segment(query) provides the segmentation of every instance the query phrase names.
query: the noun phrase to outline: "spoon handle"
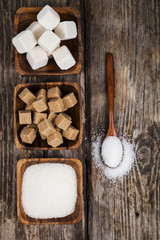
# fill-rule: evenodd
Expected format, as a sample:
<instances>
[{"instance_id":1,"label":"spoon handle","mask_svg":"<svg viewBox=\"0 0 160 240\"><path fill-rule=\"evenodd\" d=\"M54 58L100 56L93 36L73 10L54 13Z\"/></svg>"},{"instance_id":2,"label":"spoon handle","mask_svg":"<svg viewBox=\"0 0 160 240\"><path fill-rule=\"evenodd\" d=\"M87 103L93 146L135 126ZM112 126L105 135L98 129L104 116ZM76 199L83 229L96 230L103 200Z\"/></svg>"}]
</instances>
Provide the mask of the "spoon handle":
<instances>
[{"instance_id":1,"label":"spoon handle","mask_svg":"<svg viewBox=\"0 0 160 240\"><path fill-rule=\"evenodd\" d=\"M108 95L109 112L109 130L107 135L113 135L117 136L117 134L115 130L114 123L114 66L113 57L111 53L108 53L107 56L107 79Z\"/></svg>"}]
</instances>

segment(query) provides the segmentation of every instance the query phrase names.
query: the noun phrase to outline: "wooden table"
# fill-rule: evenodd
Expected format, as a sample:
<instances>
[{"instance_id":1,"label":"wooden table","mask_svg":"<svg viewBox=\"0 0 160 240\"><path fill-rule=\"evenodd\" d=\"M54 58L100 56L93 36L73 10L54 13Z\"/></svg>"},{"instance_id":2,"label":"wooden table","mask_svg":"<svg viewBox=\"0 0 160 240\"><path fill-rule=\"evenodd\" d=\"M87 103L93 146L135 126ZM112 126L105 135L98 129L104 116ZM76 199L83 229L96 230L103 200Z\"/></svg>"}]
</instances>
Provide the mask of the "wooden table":
<instances>
[{"instance_id":1,"label":"wooden table","mask_svg":"<svg viewBox=\"0 0 160 240\"><path fill-rule=\"evenodd\" d=\"M1 31L0 50L0 131L0 198L1 228L0 235L2 240L49 240L53 239L58 240L64 239L71 240L89 239L94 240L115 240L119 239L126 240L151 240L160 239L160 228L159 224L160 212L160 182L159 178L160 142L160 89L159 70L160 58L159 51L160 41L159 26L160 6L158 0L137 0L133 1L117 0L65 0L61 1L25 0L21 1L7 0L1 0L0 27ZM62 80L79 82L82 90L83 114L83 124L84 130L83 143L79 149L71 151L23 151L15 148L13 133L13 94L14 88L18 83L52 81L62 81ZM16 10L20 7L43 6L47 3L56 6L71 6L79 9L81 13L83 48L83 67L80 74L73 76L20 76L15 72L14 57L14 49L10 40L14 37L13 28L13 21ZM16 209L16 166L18 159L33 157L58 157L77 157L82 161L84 174L84 213L82 221L76 225L56 226L23 226L17 218ZM107 131L108 125L108 117L105 69L105 58L106 52L112 52L115 60L115 123L118 134L127 134L134 140L136 156L135 166L128 175L114 183L111 182L103 176L99 178L101 171L94 166L92 156L92 144L95 134L99 134L100 130Z\"/></svg>"}]
</instances>

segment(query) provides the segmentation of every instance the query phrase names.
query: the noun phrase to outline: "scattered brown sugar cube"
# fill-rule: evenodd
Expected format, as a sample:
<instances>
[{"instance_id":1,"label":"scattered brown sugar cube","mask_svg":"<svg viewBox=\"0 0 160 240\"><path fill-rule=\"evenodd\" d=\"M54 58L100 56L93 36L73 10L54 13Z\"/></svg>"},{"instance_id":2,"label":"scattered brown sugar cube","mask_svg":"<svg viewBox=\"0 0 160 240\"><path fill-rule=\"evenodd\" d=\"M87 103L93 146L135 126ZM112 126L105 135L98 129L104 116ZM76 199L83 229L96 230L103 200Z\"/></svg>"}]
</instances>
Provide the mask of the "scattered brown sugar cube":
<instances>
[{"instance_id":1,"label":"scattered brown sugar cube","mask_svg":"<svg viewBox=\"0 0 160 240\"><path fill-rule=\"evenodd\" d=\"M60 133L56 131L54 133L47 138L47 143L53 147L55 148L56 147L62 144L63 143L63 139L61 133Z\"/></svg>"},{"instance_id":2,"label":"scattered brown sugar cube","mask_svg":"<svg viewBox=\"0 0 160 240\"><path fill-rule=\"evenodd\" d=\"M46 119L47 117L47 113L44 113L34 112L34 118L33 123L38 124L42 121Z\"/></svg>"},{"instance_id":3,"label":"scattered brown sugar cube","mask_svg":"<svg viewBox=\"0 0 160 240\"><path fill-rule=\"evenodd\" d=\"M45 98L46 98L46 90L44 89L40 89L36 94L37 99L42 97Z\"/></svg>"},{"instance_id":4,"label":"scattered brown sugar cube","mask_svg":"<svg viewBox=\"0 0 160 240\"><path fill-rule=\"evenodd\" d=\"M64 108L64 106L61 98L54 98L56 99L51 99L48 103L48 104L50 111L52 111L56 113L61 112L63 112Z\"/></svg>"},{"instance_id":5,"label":"scattered brown sugar cube","mask_svg":"<svg viewBox=\"0 0 160 240\"><path fill-rule=\"evenodd\" d=\"M34 94L26 88L19 94L20 99L28 105L32 104L32 103L36 98Z\"/></svg>"},{"instance_id":6,"label":"scattered brown sugar cube","mask_svg":"<svg viewBox=\"0 0 160 240\"><path fill-rule=\"evenodd\" d=\"M20 110L19 113L19 123L22 124L31 124L32 123L31 112L31 111L26 110L28 111L24 110Z\"/></svg>"},{"instance_id":7,"label":"scattered brown sugar cube","mask_svg":"<svg viewBox=\"0 0 160 240\"><path fill-rule=\"evenodd\" d=\"M38 128L40 133L44 136L48 137L50 135L54 132L55 132L55 129L52 123L47 119L44 120L38 124Z\"/></svg>"},{"instance_id":8,"label":"scattered brown sugar cube","mask_svg":"<svg viewBox=\"0 0 160 240\"><path fill-rule=\"evenodd\" d=\"M38 129L36 124L32 123L32 124L27 125L27 127L32 128L37 132Z\"/></svg>"},{"instance_id":9,"label":"scattered brown sugar cube","mask_svg":"<svg viewBox=\"0 0 160 240\"><path fill-rule=\"evenodd\" d=\"M79 130L72 126L69 126L67 130L63 130L63 137L64 137L69 140L75 140L79 132Z\"/></svg>"},{"instance_id":10,"label":"scattered brown sugar cube","mask_svg":"<svg viewBox=\"0 0 160 240\"><path fill-rule=\"evenodd\" d=\"M45 136L40 132L39 133L40 135L42 140L46 140L48 138Z\"/></svg>"},{"instance_id":11,"label":"scattered brown sugar cube","mask_svg":"<svg viewBox=\"0 0 160 240\"><path fill-rule=\"evenodd\" d=\"M51 110L48 116L48 120L52 122L52 124L57 116L57 114L52 111Z\"/></svg>"},{"instance_id":12,"label":"scattered brown sugar cube","mask_svg":"<svg viewBox=\"0 0 160 240\"><path fill-rule=\"evenodd\" d=\"M32 144L36 137L36 132L34 128L26 127L24 127L21 132L20 135L20 139L21 137L22 142Z\"/></svg>"},{"instance_id":13,"label":"scattered brown sugar cube","mask_svg":"<svg viewBox=\"0 0 160 240\"><path fill-rule=\"evenodd\" d=\"M26 105L25 110L29 110L34 111L34 109L31 103L30 105Z\"/></svg>"},{"instance_id":14,"label":"scattered brown sugar cube","mask_svg":"<svg viewBox=\"0 0 160 240\"><path fill-rule=\"evenodd\" d=\"M47 110L48 108L48 107L46 103L46 99L42 97L40 98L39 98L32 103L33 106L36 112L42 112Z\"/></svg>"},{"instance_id":15,"label":"scattered brown sugar cube","mask_svg":"<svg viewBox=\"0 0 160 240\"><path fill-rule=\"evenodd\" d=\"M48 100L49 99L55 98L59 98L63 95L62 94L60 90L59 87L53 87L49 89L48 88L47 95Z\"/></svg>"},{"instance_id":16,"label":"scattered brown sugar cube","mask_svg":"<svg viewBox=\"0 0 160 240\"><path fill-rule=\"evenodd\" d=\"M55 125L61 129L66 130L67 130L67 129L70 125L72 121L71 120L70 116L64 113L60 113L56 118L54 124L55 122Z\"/></svg>"},{"instance_id":17,"label":"scattered brown sugar cube","mask_svg":"<svg viewBox=\"0 0 160 240\"><path fill-rule=\"evenodd\" d=\"M62 99L64 105L64 109L66 112L67 109L72 107L78 103L76 102L78 102L76 97L75 96L73 92L72 93L65 95Z\"/></svg>"}]
</instances>

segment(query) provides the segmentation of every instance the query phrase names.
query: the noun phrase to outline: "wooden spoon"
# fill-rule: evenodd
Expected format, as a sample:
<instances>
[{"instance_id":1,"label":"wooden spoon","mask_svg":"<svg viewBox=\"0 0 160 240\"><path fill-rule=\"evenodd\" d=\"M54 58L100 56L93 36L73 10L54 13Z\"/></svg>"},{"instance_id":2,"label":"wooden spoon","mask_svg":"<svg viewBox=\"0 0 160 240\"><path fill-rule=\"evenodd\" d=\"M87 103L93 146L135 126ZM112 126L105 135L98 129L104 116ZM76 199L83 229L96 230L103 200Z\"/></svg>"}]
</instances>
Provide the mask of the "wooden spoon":
<instances>
[{"instance_id":1,"label":"wooden spoon","mask_svg":"<svg viewBox=\"0 0 160 240\"><path fill-rule=\"evenodd\" d=\"M111 53L108 53L107 58L107 82L108 94L108 98L109 114L109 128L107 133L106 138L109 136L114 136L118 137L118 136L115 129L114 122L114 66L113 57Z\"/></svg>"},{"instance_id":2,"label":"wooden spoon","mask_svg":"<svg viewBox=\"0 0 160 240\"><path fill-rule=\"evenodd\" d=\"M113 57L111 53L108 53L107 56L107 79L108 97L109 115L109 128L106 136L105 139L110 136L114 136L118 138L118 136L115 129L114 122L114 66ZM109 166L105 163L106 166L111 168L115 168L118 167L122 160L122 158L120 162L116 167L111 167ZM123 144L122 147L123 149ZM123 159L123 154L122 157Z\"/></svg>"}]
</instances>

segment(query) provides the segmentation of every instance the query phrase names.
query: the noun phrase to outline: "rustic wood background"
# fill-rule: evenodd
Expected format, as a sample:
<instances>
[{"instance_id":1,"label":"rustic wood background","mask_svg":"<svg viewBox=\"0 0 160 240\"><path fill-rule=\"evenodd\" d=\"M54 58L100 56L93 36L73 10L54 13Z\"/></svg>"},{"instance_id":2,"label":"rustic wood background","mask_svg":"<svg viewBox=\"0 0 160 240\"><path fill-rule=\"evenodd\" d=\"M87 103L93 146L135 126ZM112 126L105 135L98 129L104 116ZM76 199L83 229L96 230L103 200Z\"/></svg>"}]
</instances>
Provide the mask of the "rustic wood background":
<instances>
[{"instance_id":1,"label":"rustic wood background","mask_svg":"<svg viewBox=\"0 0 160 240\"><path fill-rule=\"evenodd\" d=\"M160 43L159 25L160 9L160 2L156 0L68 0L57 0L53 1L35 0L0 0L0 31L1 35L0 44L0 154L0 222L1 226L0 233L1 240L59 240L63 239L70 240L85 239L102 240L141 240L160 239L160 181L159 176L160 168L159 164L160 156L160 83L159 75L160 55L159 47ZM14 88L18 83L52 81L63 81L75 81L80 83L82 91L84 133L82 146L78 150L66 151L24 151L16 149L13 136L13 94ZM83 51L83 67L80 74L73 76L20 76L15 72L14 59L14 49L11 43L13 35L13 24L15 12L20 7L43 6L47 4L54 6L73 6L81 11ZM82 221L76 225L56 226L25 226L20 223L16 214L16 166L18 159L30 157L58 157L76 157L82 160L84 175L84 213ZM94 141L94 133L98 134L101 130L107 131L108 123L108 117L105 72L105 58L106 52L112 52L115 60L115 123L118 134L126 134L135 140L136 164L129 174L113 184L103 176L99 178L101 170L94 167L92 159L92 141Z\"/></svg>"}]
</instances>

